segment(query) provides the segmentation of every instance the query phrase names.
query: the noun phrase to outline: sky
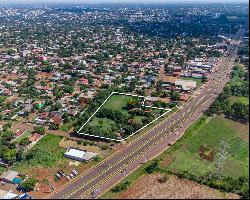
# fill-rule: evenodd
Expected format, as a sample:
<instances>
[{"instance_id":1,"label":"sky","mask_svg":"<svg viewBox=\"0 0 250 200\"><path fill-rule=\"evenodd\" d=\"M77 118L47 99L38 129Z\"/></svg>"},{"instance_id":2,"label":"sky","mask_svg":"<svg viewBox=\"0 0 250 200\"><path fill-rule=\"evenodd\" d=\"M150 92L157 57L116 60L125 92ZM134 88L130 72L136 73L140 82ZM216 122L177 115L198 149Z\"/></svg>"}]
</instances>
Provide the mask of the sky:
<instances>
[{"instance_id":1,"label":"sky","mask_svg":"<svg viewBox=\"0 0 250 200\"><path fill-rule=\"evenodd\" d=\"M171 3L169 2L174 3L182 2L186 3L191 2L198 2L203 3L210 2L208 3L214 2L218 3L223 2L223 3L244 2L248 2L248 0L52 0L54 1L50 0L0 0L0 3L9 3L7 2L14 3L51 3L49 2L58 3Z\"/></svg>"}]
</instances>

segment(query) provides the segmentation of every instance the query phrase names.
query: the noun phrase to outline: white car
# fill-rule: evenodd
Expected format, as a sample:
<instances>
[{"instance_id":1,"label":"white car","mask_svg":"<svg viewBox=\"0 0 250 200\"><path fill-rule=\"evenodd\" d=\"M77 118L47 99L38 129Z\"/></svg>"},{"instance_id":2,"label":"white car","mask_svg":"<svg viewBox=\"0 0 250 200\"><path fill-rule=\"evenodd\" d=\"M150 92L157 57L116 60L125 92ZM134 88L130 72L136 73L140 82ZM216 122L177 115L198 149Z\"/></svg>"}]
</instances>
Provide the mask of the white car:
<instances>
[{"instance_id":1,"label":"white car","mask_svg":"<svg viewBox=\"0 0 250 200\"><path fill-rule=\"evenodd\" d=\"M76 177L78 174L79 173L75 170L72 170L72 172Z\"/></svg>"},{"instance_id":2,"label":"white car","mask_svg":"<svg viewBox=\"0 0 250 200\"><path fill-rule=\"evenodd\" d=\"M70 176L66 176L66 178L69 182L71 180Z\"/></svg>"}]
</instances>

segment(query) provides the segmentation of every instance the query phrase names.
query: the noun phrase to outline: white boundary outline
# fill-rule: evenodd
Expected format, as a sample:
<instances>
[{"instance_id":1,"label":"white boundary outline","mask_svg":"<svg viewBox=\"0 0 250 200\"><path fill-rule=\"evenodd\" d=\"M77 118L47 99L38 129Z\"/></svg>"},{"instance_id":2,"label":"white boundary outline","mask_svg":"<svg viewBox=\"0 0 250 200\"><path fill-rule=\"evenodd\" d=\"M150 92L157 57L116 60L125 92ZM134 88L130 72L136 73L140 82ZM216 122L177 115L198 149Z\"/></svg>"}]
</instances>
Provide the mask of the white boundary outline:
<instances>
[{"instance_id":1,"label":"white boundary outline","mask_svg":"<svg viewBox=\"0 0 250 200\"><path fill-rule=\"evenodd\" d=\"M109 140L113 141L120 142L124 141L131 137L145 128L159 119L164 116L172 110L170 109L160 108L152 106L145 106L144 104L146 100L147 97L143 96L141 96L133 94L126 93L112 92L107 98L101 105L90 117L81 127L77 132L78 134L92 137ZM138 130L127 137L123 139L116 139L104 137L102 136L92 135L84 133L80 133L80 132L83 128L95 115L101 108L110 98L110 97L114 95L114 94L119 95L131 96L136 97L143 98L144 100L142 104L143 107L156 109L160 110L164 110L167 112L165 112L161 115L155 119ZM82 114L84 113L86 109L85 109Z\"/></svg>"}]
</instances>

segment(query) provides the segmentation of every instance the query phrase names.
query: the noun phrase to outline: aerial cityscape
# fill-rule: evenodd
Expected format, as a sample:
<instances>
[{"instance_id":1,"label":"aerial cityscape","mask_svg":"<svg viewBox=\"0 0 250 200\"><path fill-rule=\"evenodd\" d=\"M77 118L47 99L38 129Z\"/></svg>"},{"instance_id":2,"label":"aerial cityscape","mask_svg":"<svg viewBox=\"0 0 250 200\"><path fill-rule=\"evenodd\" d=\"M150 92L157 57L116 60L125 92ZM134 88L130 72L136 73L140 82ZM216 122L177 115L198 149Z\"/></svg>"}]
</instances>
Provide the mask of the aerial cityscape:
<instances>
[{"instance_id":1,"label":"aerial cityscape","mask_svg":"<svg viewBox=\"0 0 250 200\"><path fill-rule=\"evenodd\" d=\"M249 199L249 3L245 1L224 0L192 1L143 1L102 0L90 1L4 0L0 1L0 199L245 199Z\"/></svg>"}]
</instances>

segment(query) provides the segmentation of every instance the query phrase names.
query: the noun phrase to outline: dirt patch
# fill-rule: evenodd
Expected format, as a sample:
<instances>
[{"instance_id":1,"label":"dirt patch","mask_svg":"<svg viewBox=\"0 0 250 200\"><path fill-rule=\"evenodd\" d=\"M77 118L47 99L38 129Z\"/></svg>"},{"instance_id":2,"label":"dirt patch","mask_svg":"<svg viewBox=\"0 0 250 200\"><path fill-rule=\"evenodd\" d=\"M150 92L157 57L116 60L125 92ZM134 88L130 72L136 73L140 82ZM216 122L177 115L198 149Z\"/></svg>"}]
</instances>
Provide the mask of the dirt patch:
<instances>
[{"instance_id":1,"label":"dirt patch","mask_svg":"<svg viewBox=\"0 0 250 200\"><path fill-rule=\"evenodd\" d=\"M173 158L175 157L168 157L168 158L160 162L160 168L164 168L171 164L175 159Z\"/></svg>"},{"instance_id":2,"label":"dirt patch","mask_svg":"<svg viewBox=\"0 0 250 200\"><path fill-rule=\"evenodd\" d=\"M199 152L200 157L201 157L206 160L209 161L213 161L214 157L214 152L212 148L202 145L201 147L200 145Z\"/></svg>"},{"instance_id":3,"label":"dirt patch","mask_svg":"<svg viewBox=\"0 0 250 200\"><path fill-rule=\"evenodd\" d=\"M239 130L237 132L240 138L247 142L249 142L249 124L243 124L239 122L235 122L234 124L233 122L233 127L234 125L235 129Z\"/></svg>"},{"instance_id":4,"label":"dirt patch","mask_svg":"<svg viewBox=\"0 0 250 200\"><path fill-rule=\"evenodd\" d=\"M94 152L100 155L102 153L100 147L96 146L92 146L88 145L85 146L77 143L76 141L70 140L63 140L60 144L59 143L60 147L65 148L75 148L88 151Z\"/></svg>"},{"instance_id":5,"label":"dirt patch","mask_svg":"<svg viewBox=\"0 0 250 200\"><path fill-rule=\"evenodd\" d=\"M230 193L224 193L214 189L212 189L206 186L201 185L189 180L184 179L180 179L174 176L170 176L164 183L160 183L158 180L164 176L161 174L153 174L151 175L143 176L130 188L117 197L115 199L170 199L168 198L175 199L226 199L224 198L231 199L237 199L241 198L238 195Z\"/></svg>"}]
</instances>

